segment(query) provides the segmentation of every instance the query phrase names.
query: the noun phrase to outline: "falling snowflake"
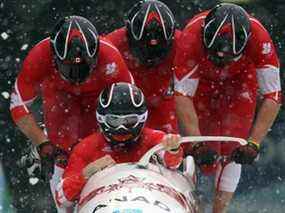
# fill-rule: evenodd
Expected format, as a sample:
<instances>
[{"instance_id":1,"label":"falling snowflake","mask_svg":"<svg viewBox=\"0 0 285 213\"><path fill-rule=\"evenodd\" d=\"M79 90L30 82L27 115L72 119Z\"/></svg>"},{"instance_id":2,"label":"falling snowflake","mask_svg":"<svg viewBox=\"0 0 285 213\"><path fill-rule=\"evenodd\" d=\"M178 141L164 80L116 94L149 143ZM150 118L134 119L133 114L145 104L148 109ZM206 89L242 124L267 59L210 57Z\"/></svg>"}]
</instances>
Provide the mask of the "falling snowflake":
<instances>
[{"instance_id":1,"label":"falling snowflake","mask_svg":"<svg viewBox=\"0 0 285 213\"><path fill-rule=\"evenodd\" d=\"M22 51L27 49L28 48L28 44L23 44L25 45L22 45L21 49Z\"/></svg>"},{"instance_id":2,"label":"falling snowflake","mask_svg":"<svg viewBox=\"0 0 285 213\"><path fill-rule=\"evenodd\" d=\"M8 39L9 35L5 32L1 33L1 36L3 39L4 40Z\"/></svg>"},{"instance_id":3,"label":"falling snowflake","mask_svg":"<svg viewBox=\"0 0 285 213\"><path fill-rule=\"evenodd\" d=\"M0 94L6 99L9 99L10 96L8 92L5 91Z\"/></svg>"}]
</instances>

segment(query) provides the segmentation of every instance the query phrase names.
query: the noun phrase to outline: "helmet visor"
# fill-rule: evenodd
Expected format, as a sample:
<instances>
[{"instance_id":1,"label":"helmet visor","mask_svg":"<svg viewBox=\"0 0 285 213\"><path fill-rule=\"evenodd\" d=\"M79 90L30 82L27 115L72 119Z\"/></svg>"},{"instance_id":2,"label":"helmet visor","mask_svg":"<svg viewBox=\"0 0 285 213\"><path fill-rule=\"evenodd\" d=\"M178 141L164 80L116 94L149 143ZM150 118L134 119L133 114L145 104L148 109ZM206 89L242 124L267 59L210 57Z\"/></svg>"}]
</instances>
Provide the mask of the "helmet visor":
<instances>
[{"instance_id":1,"label":"helmet visor","mask_svg":"<svg viewBox=\"0 0 285 213\"><path fill-rule=\"evenodd\" d=\"M101 114L97 113L97 119L99 123L103 123L107 126L111 128L117 129L121 128L126 129L135 128L139 123L143 123L146 121L147 117L147 110L146 112L140 115L136 114L122 115L117 115L113 114L99 115Z\"/></svg>"},{"instance_id":2,"label":"helmet visor","mask_svg":"<svg viewBox=\"0 0 285 213\"><path fill-rule=\"evenodd\" d=\"M59 72L64 79L67 80L72 83L81 83L85 81L89 76L92 70L92 66L87 64L88 63L73 63L59 62L61 63L57 63Z\"/></svg>"}]
</instances>

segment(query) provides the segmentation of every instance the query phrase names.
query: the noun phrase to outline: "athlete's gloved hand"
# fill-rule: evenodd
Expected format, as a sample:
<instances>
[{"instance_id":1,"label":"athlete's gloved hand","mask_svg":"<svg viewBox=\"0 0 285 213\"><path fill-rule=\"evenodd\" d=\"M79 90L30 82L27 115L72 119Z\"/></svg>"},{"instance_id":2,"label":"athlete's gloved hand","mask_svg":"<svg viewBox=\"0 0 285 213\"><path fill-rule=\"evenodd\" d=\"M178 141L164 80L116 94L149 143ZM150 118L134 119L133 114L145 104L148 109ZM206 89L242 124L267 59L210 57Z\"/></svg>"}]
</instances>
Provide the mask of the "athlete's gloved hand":
<instances>
[{"instance_id":1,"label":"athlete's gloved hand","mask_svg":"<svg viewBox=\"0 0 285 213\"><path fill-rule=\"evenodd\" d=\"M197 143L192 147L192 151L190 153L193 157L195 162L199 167L204 166L208 166L213 165L216 161L218 157L218 153L214 150L213 150L206 145L207 144L201 143Z\"/></svg>"},{"instance_id":2,"label":"athlete's gloved hand","mask_svg":"<svg viewBox=\"0 0 285 213\"><path fill-rule=\"evenodd\" d=\"M25 153L20 160L20 161L17 162L19 166L27 168L27 171L30 177L38 177L44 180L45 181L47 181L51 179L54 171L55 151L55 147L49 142L51 141L46 141L37 146L32 146L29 148L29 152Z\"/></svg>"},{"instance_id":3,"label":"athlete's gloved hand","mask_svg":"<svg viewBox=\"0 0 285 213\"><path fill-rule=\"evenodd\" d=\"M258 146L260 145L255 142L251 140L248 140L248 144L239 147L235 149L232 153L231 157L232 161L233 161L239 164L252 164L254 160L255 160L259 153L260 147Z\"/></svg>"},{"instance_id":4,"label":"athlete's gloved hand","mask_svg":"<svg viewBox=\"0 0 285 213\"><path fill-rule=\"evenodd\" d=\"M180 147L179 139L181 138L180 135L174 134L167 134L162 140L161 142L165 150L171 152L178 152Z\"/></svg>"}]
</instances>

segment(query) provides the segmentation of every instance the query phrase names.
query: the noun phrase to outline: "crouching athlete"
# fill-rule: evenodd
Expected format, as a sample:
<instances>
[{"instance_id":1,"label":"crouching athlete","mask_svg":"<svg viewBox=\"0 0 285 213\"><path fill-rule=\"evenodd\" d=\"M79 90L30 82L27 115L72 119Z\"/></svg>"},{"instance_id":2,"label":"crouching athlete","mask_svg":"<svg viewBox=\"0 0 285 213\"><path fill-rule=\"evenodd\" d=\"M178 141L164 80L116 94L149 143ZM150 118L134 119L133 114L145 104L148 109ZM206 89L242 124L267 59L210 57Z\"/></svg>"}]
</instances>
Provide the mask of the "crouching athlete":
<instances>
[{"instance_id":1,"label":"crouching athlete","mask_svg":"<svg viewBox=\"0 0 285 213\"><path fill-rule=\"evenodd\" d=\"M144 96L141 90L135 86L127 83L116 83L103 90L99 97L96 115L99 126L101 131L93 134L82 140L73 150L67 167L64 173L63 178L57 189L57 201L60 206L65 207L72 205L79 197L80 193L88 179L97 171L115 163L136 162L150 149L161 142L166 150L163 155L164 163L169 169L177 169L181 162L183 157L183 151L179 144L179 135L167 134L161 131L151 129L144 127L146 121L148 116L148 112Z\"/></svg>"}]
</instances>

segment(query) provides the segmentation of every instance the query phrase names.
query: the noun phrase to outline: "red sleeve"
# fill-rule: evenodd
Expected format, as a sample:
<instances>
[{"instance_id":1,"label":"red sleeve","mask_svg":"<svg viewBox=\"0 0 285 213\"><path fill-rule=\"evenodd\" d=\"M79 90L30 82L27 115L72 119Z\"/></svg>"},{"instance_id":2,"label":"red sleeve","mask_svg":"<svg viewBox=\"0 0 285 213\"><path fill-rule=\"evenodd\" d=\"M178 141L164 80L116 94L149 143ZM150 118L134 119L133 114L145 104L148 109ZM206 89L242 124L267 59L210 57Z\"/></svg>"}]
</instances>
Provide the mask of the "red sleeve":
<instances>
[{"instance_id":1,"label":"red sleeve","mask_svg":"<svg viewBox=\"0 0 285 213\"><path fill-rule=\"evenodd\" d=\"M83 169L95 158L96 152L95 154L96 147L94 147L95 141L94 134L82 140L79 144L75 146L69 159L68 164L64 172L63 179L57 188L57 195L58 193L57 200L58 204L66 206L66 203L72 202L76 200L80 194L81 191L87 181L82 174Z\"/></svg>"},{"instance_id":2,"label":"red sleeve","mask_svg":"<svg viewBox=\"0 0 285 213\"><path fill-rule=\"evenodd\" d=\"M23 63L22 67L16 80L14 88L11 95L11 99L10 108L12 117L15 122L25 115L29 114L28 106L29 106L37 96L38 91L40 84L46 75L48 71L48 67L51 66L50 53L49 40L45 39L36 45L29 53L25 59Z\"/></svg>"},{"instance_id":3,"label":"red sleeve","mask_svg":"<svg viewBox=\"0 0 285 213\"><path fill-rule=\"evenodd\" d=\"M259 21L254 18L250 18L251 22L252 32L251 37L249 41L247 49L251 58L254 62L256 66L257 78L260 91L264 98L271 99L278 103L281 103L281 94L280 71L280 66L279 61L274 45L270 36L267 31Z\"/></svg>"},{"instance_id":4,"label":"red sleeve","mask_svg":"<svg viewBox=\"0 0 285 213\"><path fill-rule=\"evenodd\" d=\"M164 151L160 153L161 156L164 160L165 166L167 166L169 168L174 169L178 168L183 159L183 148L182 150L181 146L177 152L172 152ZM161 143L162 139L167 135L164 132L156 130L149 129L147 130L152 132L150 132L151 136L150 138L152 145L153 146L154 146L160 143Z\"/></svg>"},{"instance_id":5,"label":"red sleeve","mask_svg":"<svg viewBox=\"0 0 285 213\"><path fill-rule=\"evenodd\" d=\"M202 44L201 35L202 24L205 17L204 13L194 17L188 24L182 32L182 34L180 35L177 47L177 50L174 62L174 74L175 72L174 80L174 84L175 92L182 95L187 96L193 97L195 95L199 82L199 73L198 75L199 64L203 48Z\"/></svg>"},{"instance_id":6,"label":"red sleeve","mask_svg":"<svg viewBox=\"0 0 285 213\"><path fill-rule=\"evenodd\" d=\"M105 64L103 69L104 77L105 81L108 81L108 83L123 82L134 83L133 77L129 71L127 66L124 60L119 51L112 43L105 39L101 39L100 42L104 53L103 53L107 59L106 58Z\"/></svg>"}]
</instances>

